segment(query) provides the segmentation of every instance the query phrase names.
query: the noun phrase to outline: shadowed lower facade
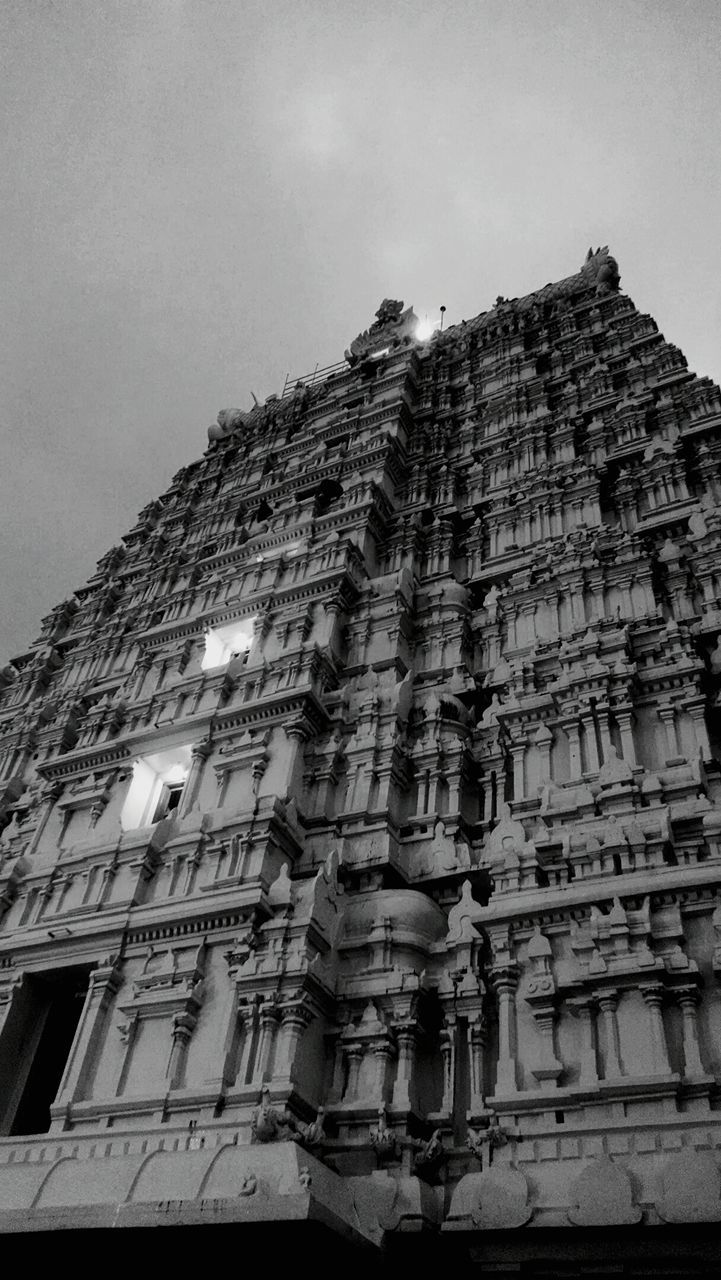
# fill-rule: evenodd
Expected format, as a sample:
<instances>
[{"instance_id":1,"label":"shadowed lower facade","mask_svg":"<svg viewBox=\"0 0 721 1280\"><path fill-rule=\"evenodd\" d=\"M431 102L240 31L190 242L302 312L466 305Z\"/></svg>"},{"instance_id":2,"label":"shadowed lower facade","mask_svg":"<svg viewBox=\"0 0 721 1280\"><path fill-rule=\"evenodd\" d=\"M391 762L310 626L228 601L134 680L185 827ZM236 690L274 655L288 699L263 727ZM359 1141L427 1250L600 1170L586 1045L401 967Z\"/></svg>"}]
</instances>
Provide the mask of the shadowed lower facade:
<instances>
[{"instance_id":1,"label":"shadowed lower facade","mask_svg":"<svg viewBox=\"0 0 721 1280\"><path fill-rule=\"evenodd\" d=\"M412 309L388 299L339 364L293 383L249 412L222 410L202 459L183 468L81 590L46 617L38 642L0 671L0 1230L25 1246L63 1252L100 1239L129 1260L159 1226L164 1248L179 1259L214 1242L397 1267L428 1264L539 1275L711 1273L718 1265L721 1038L721 786L718 696L721 685L721 395L620 291L618 266L606 249L590 252L579 273L421 341Z\"/></svg>"}]
</instances>

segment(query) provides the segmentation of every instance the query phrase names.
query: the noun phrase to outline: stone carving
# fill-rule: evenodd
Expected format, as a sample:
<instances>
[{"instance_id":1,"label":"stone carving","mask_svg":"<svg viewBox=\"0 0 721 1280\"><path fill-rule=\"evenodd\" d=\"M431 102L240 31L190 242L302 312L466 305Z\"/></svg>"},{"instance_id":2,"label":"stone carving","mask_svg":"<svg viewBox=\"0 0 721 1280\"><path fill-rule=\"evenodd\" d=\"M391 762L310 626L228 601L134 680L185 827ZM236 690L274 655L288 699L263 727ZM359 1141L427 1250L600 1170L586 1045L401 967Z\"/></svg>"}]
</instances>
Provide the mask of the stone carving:
<instances>
[{"instance_id":1,"label":"stone carving","mask_svg":"<svg viewBox=\"0 0 721 1280\"><path fill-rule=\"evenodd\" d=\"M324 1124L325 1116L325 1108L319 1107L315 1120L307 1124L296 1122L296 1128L292 1136L294 1141L298 1142L303 1147L309 1150L315 1150L321 1147L325 1140Z\"/></svg>"},{"instance_id":2,"label":"stone carving","mask_svg":"<svg viewBox=\"0 0 721 1280\"><path fill-rule=\"evenodd\" d=\"M620 284L620 278L617 261L609 254L608 246L594 250L589 248L583 270L585 274L595 279L596 287L596 294L601 295L616 292Z\"/></svg>"},{"instance_id":3,"label":"stone carving","mask_svg":"<svg viewBox=\"0 0 721 1280\"><path fill-rule=\"evenodd\" d=\"M661 1173L661 1195L656 1204L659 1215L666 1223L721 1221L721 1176L717 1162L712 1153L687 1148L669 1158Z\"/></svg>"},{"instance_id":4,"label":"stone carving","mask_svg":"<svg viewBox=\"0 0 721 1280\"><path fill-rule=\"evenodd\" d=\"M635 1223L641 1219L641 1209L635 1204L631 1180L626 1170L605 1155L595 1160L584 1169L571 1186L571 1204L568 1215L573 1224L585 1226L608 1226Z\"/></svg>"},{"instance_id":5,"label":"stone carving","mask_svg":"<svg viewBox=\"0 0 721 1280\"><path fill-rule=\"evenodd\" d=\"M268 903L277 913L287 913L291 909L293 894L293 888L289 873L288 865L284 862L281 867L277 878L270 887L268 891Z\"/></svg>"},{"instance_id":6,"label":"stone carving","mask_svg":"<svg viewBox=\"0 0 721 1280\"><path fill-rule=\"evenodd\" d=\"M410 1143L415 1150L413 1161L414 1172L421 1178L432 1179L436 1176L444 1158L444 1154L440 1129L435 1129L429 1140L411 1139Z\"/></svg>"},{"instance_id":7,"label":"stone carving","mask_svg":"<svg viewBox=\"0 0 721 1280\"><path fill-rule=\"evenodd\" d=\"M384 299L376 313L376 319L369 329L361 333L351 342L350 347L345 353L345 358L351 366L356 365L360 360L385 346L396 346L404 338L410 339L414 333L416 319L411 308L403 310L404 302L388 299Z\"/></svg>"},{"instance_id":8,"label":"stone carving","mask_svg":"<svg viewBox=\"0 0 721 1280\"><path fill-rule=\"evenodd\" d=\"M507 1131L501 1127L499 1119L495 1113L491 1113L487 1125L481 1129L476 1129L469 1127L466 1145L475 1157L483 1164L487 1162L489 1166L492 1162L494 1150L505 1145L508 1140Z\"/></svg>"},{"instance_id":9,"label":"stone carving","mask_svg":"<svg viewBox=\"0 0 721 1280\"><path fill-rule=\"evenodd\" d=\"M397 1180L384 1171L378 1171L368 1177L358 1177L353 1179L352 1188L354 1206L366 1234L372 1237L377 1243L381 1242L386 1231L395 1229L401 1220L398 1205L400 1198L400 1186Z\"/></svg>"},{"instance_id":10,"label":"stone carving","mask_svg":"<svg viewBox=\"0 0 721 1280\"><path fill-rule=\"evenodd\" d=\"M523 1226L530 1220L533 1211L530 1203L529 1188L525 1176L518 1170L509 1166L498 1166L485 1172L466 1174L460 1181L454 1191L445 1229L460 1229L472 1227L489 1230L503 1229L509 1230Z\"/></svg>"},{"instance_id":11,"label":"stone carving","mask_svg":"<svg viewBox=\"0 0 721 1280\"><path fill-rule=\"evenodd\" d=\"M397 1139L392 1130L388 1127L386 1119L386 1107L384 1103L378 1110L378 1122L376 1126L370 1129L369 1136L371 1145L379 1160L386 1160L394 1157L397 1153Z\"/></svg>"},{"instance_id":12,"label":"stone carving","mask_svg":"<svg viewBox=\"0 0 721 1280\"><path fill-rule=\"evenodd\" d=\"M16 669L11 663L6 663L0 670L0 690L4 687L13 683L18 679L18 673Z\"/></svg>"},{"instance_id":13,"label":"stone carving","mask_svg":"<svg viewBox=\"0 0 721 1280\"><path fill-rule=\"evenodd\" d=\"M212 442L225 439L236 433L242 426L249 415L238 409L225 409L218 412L217 422L208 428L208 439Z\"/></svg>"},{"instance_id":14,"label":"stone carving","mask_svg":"<svg viewBox=\"0 0 721 1280\"><path fill-rule=\"evenodd\" d=\"M633 777L632 769L625 761L619 758L615 747L609 746L606 758L599 771L599 782L602 787L610 786L631 781Z\"/></svg>"},{"instance_id":15,"label":"stone carving","mask_svg":"<svg viewBox=\"0 0 721 1280\"><path fill-rule=\"evenodd\" d=\"M270 1091L268 1086L264 1086L261 1092L261 1099L260 1104L253 1113L251 1123L251 1140L255 1143L266 1143L290 1140L293 1133L294 1123L288 1116L277 1111L272 1105L270 1099Z\"/></svg>"},{"instance_id":16,"label":"stone carving","mask_svg":"<svg viewBox=\"0 0 721 1280\"><path fill-rule=\"evenodd\" d=\"M473 897L471 884L469 880L464 880L461 887L461 896L459 902L452 907L448 916L448 931L446 939L447 945L454 945L472 940L478 936L474 925L482 920L484 914L483 909Z\"/></svg>"}]
</instances>

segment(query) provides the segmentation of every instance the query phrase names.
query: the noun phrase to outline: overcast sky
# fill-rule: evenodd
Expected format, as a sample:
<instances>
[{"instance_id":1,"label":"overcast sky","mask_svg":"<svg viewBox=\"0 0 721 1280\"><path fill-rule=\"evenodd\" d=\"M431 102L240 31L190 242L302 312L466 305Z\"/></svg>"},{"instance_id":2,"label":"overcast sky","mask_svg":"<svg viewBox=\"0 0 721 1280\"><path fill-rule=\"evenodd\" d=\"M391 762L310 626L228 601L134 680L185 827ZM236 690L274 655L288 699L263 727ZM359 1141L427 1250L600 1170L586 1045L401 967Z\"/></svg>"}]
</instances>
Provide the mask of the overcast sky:
<instances>
[{"instance_id":1,"label":"overcast sky","mask_svg":"<svg viewBox=\"0 0 721 1280\"><path fill-rule=\"evenodd\" d=\"M3 447L0 481L0 660L22 651L37 636L41 616L89 577L98 558L130 528L140 507L165 488L175 470L202 454L216 411L282 390L285 377L336 361L385 296L402 298L422 315L447 306L447 323L471 317L491 306L497 294L516 297L580 269L588 247L608 243L620 264L622 287L684 352L692 369L721 380L720 188L721 4L715 0L182 0L0 0L1 181L5 280L0 301L0 419Z\"/></svg>"}]
</instances>

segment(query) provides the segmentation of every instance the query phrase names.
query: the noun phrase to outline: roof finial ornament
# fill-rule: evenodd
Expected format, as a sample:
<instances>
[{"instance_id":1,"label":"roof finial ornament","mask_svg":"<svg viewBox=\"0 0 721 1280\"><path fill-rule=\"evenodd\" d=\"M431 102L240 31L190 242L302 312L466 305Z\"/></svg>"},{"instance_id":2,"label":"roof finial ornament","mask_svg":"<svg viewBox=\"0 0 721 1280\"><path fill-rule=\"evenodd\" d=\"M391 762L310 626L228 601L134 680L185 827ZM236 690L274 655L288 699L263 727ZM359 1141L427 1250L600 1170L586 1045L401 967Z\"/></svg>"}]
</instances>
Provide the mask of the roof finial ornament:
<instances>
[{"instance_id":1,"label":"roof finial ornament","mask_svg":"<svg viewBox=\"0 0 721 1280\"><path fill-rule=\"evenodd\" d=\"M352 367L360 360L372 355L377 350L399 346L403 341L410 342L417 324L417 319L411 306L405 310L403 301L385 298L375 313L376 319L370 327L355 338L345 353L345 358Z\"/></svg>"},{"instance_id":2,"label":"roof finial ornament","mask_svg":"<svg viewBox=\"0 0 721 1280\"><path fill-rule=\"evenodd\" d=\"M620 276L617 261L610 255L608 245L595 249L589 248L581 274L595 282L597 295L601 296L618 291L620 283Z\"/></svg>"}]
</instances>

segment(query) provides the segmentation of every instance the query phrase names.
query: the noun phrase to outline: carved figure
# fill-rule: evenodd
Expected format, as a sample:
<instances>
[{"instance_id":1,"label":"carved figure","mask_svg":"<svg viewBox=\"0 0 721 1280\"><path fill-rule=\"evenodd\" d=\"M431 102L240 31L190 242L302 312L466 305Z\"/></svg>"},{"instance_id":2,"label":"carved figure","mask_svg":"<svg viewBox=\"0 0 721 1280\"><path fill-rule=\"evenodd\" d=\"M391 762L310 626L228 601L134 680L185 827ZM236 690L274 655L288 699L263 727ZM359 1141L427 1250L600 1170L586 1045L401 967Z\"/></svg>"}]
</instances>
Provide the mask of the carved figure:
<instances>
[{"instance_id":1,"label":"carved figure","mask_svg":"<svg viewBox=\"0 0 721 1280\"><path fill-rule=\"evenodd\" d=\"M325 1139L324 1124L325 1111L324 1107L319 1107L315 1121L308 1124L297 1124L292 1136L293 1140L303 1147L310 1150L321 1146Z\"/></svg>"},{"instance_id":2,"label":"carved figure","mask_svg":"<svg viewBox=\"0 0 721 1280\"><path fill-rule=\"evenodd\" d=\"M413 1164L415 1172L422 1177L432 1176L436 1173L444 1157L444 1151L441 1140L441 1129L435 1129L429 1140L411 1139L411 1145L416 1148Z\"/></svg>"},{"instance_id":3,"label":"carved figure","mask_svg":"<svg viewBox=\"0 0 721 1280\"><path fill-rule=\"evenodd\" d=\"M483 1165L484 1152L488 1151L488 1164L492 1164L492 1156L495 1149L506 1144L508 1140L507 1132L500 1126L497 1114L491 1113L488 1124L485 1128L478 1130L469 1127L467 1142L467 1147Z\"/></svg>"},{"instance_id":4,"label":"carved figure","mask_svg":"<svg viewBox=\"0 0 721 1280\"><path fill-rule=\"evenodd\" d=\"M353 341L345 354L345 358L351 366L355 364L365 355L380 347L384 341L394 342L408 330L409 335L415 318L411 307L404 313L402 300L384 299L376 313L376 319L369 329L359 334Z\"/></svg>"},{"instance_id":5,"label":"carved figure","mask_svg":"<svg viewBox=\"0 0 721 1280\"><path fill-rule=\"evenodd\" d=\"M617 262L609 253L607 245L594 251L589 248L583 270L584 274L595 277L596 287L596 293L601 296L618 290L620 283L620 276Z\"/></svg>"},{"instance_id":6,"label":"carved figure","mask_svg":"<svg viewBox=\"0 0 721 1280\"><path fill-rule=\"evenodd\" d=\"M397 1145L395 1134L388 1128L386 1120L386 1108L384 1103L378 1110L378 1123L376 1127L371 1128L369 1136L371 1145L379 1159L386 1159L396 1155Z\"/></svg>"},{"instance_id":7,"label":"carved figure","mask_svg":"<svg viewBox=\"0 0 721 1280\"><path fill-rule=\"evenodd\" d=\"M253 1142L264 1143L287 1139L288 1135L288 1127L287 1122L270 1104L270 1093L268 1087L264 1086L261 1092L261 1104L253 1113L251 1124L251 1138Z\"/></svg>"},{"instance_id":8,"label":"carved figure","mask_svg":"<svg viewBox=\"0 0 721 1280\"><path fill-rule=\"evenodd\" d=\"M208 430L208 438L211 442L227 438L240 428L248 415L239 409L224 409L217 414L217 423L211 425Z\"/></svg>"}]
</instances>

